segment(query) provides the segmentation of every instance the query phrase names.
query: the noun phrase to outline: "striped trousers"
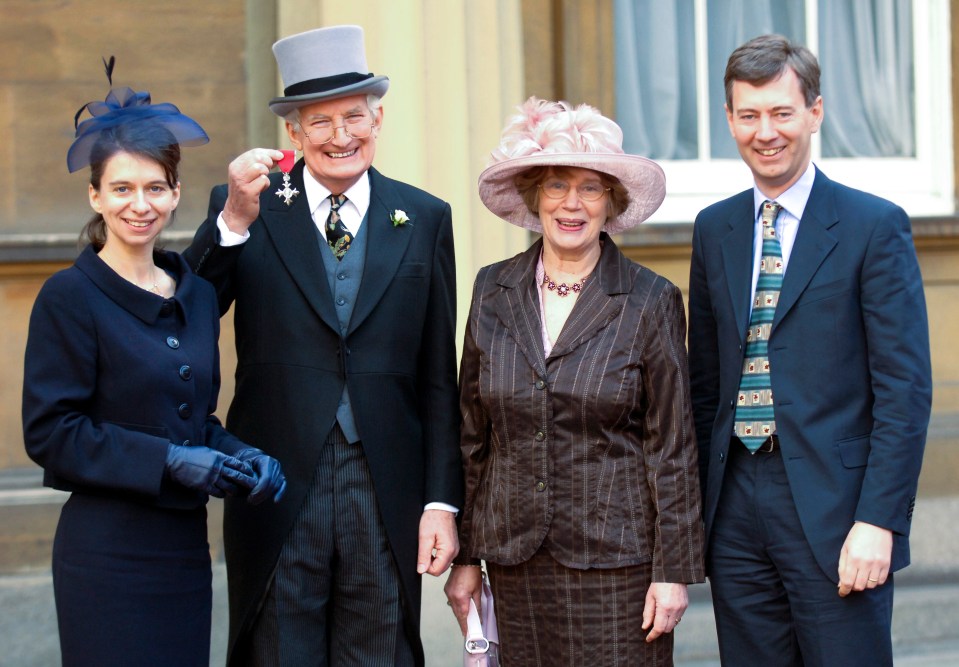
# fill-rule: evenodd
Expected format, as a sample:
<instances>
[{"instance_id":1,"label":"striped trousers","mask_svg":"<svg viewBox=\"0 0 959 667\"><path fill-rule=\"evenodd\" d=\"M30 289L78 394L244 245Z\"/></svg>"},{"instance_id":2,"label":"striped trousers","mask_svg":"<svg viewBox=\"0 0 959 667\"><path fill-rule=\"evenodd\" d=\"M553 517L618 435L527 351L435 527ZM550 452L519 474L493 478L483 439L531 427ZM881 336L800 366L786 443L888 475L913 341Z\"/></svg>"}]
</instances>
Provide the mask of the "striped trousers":
<instances>
[{"instance_id":1,"label":"striped trousers","mask_svg":"<svg viewBox=\"0 0 959 667\"><path fill-rule=\"evenodd\" d=\"M261 611L252 629L250 667L413 667L414 659L403 629L400 580L378 508L372 482L361 443L349 444L337 423L324 444L312 484L282 551Z\"/></svg>"}]
</instances>

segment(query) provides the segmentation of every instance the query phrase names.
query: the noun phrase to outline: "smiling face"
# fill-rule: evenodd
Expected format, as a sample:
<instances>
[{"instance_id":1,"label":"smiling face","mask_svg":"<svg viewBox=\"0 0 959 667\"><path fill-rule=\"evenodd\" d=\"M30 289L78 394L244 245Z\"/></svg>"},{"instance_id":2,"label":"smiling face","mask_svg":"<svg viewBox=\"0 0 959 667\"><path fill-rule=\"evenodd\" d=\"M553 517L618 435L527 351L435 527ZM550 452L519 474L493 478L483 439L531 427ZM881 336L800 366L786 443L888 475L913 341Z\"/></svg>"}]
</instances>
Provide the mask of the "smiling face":
<instances>
[{"instance_id":1,"label":"smiling face","mask_svg":"<svg viewBox=\"0 0 959 667\"><path fill-rule=\"evenodd\" d=\"M113 155L105 164L98 188L89 185L89 199L92 208L103 216L106 229L106 245L122 246L125 250L135 252L152 252L156 238L169 221L179 201L180 191L179 183L172 187L168 182L165 171L159 163L143 156L121 151Z\"/></svg>"},{"instance_id":2,"label":"smiling face","mask_svg":"<svg viewBox=\"0 0 959 667\"><path fill-rule=\"evenodd\" d=\"M341 194L354 184L371 166L375 153L377 134L382 121L383 112L381 107L375 113L370 111L365 94L322 101L299 108L300 130L287 121L286 128L292 144L303 153L305 164L315 179L335 194ZM360 114L372 120L374 125L371 135L363 139L350 138L343 129L335 129L332 140L320 145L311 144L306 132L324 132L319 127L332 125L338 128L356 119Z\"/></svg>"},{"instance_id":3,"label":"smiling face","mask_svg":"<svg viewBox=\"0 0 959 667\"><path fill-rule=\"evenodd\" d=\"M585 257L599 248L599 237L607 218L607 200L609 196L605 191L596 201L586 201L580 197L579 192L582 188L606 190L599 174L593 170L569 167L557 172L549 170L542 181L538 199L538 215L543 228L543 239L546 251L562 259L574 261ZM544 194L543 189L552 181L563 181L569 185L568 192L561 198L553 199Z\"/></svg>"},{"instance_id":4,"label":"smiling face","mask_svg":"<svg viewBox=\"0 0 959 667\"><path fill-rule=\"evenodd\" d=\"M732 108L726 107L728 124L743 159L752 171L757 187L766 197L775 198L793 185L806 169L811 159L811 136L819 130L823 117L822 97L817 97L816 102L807 108L798 78L792 68L787 67L781 76L757 87L745 81L734 81L732 85Z\"/></svg>"}]
</instances>

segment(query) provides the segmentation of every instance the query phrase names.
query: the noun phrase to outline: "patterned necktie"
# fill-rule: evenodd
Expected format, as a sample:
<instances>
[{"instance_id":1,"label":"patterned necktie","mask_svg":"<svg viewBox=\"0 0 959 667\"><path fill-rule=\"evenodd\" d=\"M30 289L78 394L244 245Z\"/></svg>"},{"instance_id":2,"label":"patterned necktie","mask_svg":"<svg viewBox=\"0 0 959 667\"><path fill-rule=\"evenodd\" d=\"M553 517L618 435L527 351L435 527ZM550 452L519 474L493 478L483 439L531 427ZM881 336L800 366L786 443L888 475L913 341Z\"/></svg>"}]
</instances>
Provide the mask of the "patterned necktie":
<instances>
[{"instance_id":1,"label":"patterned necktie","mask_svg":"<svg viewBox=\"0 0 959 667\"><path fill-rule=\"evenodd\" d=\"M768 340L783 280L783 263L780 243L776 236L775 221L782 206L767 200L762 204L762 227L763 239L759 273L746 340L746 348L735 416L735 433L751 452L755 453L768 437L776 433L768 351Z\"/></svg>"},{"instance_id":2,"label":"patterned necktie","mask_svg":"<svg viewBox=\"0 0 959 667\"><path fill-rule=\"evenodd\" d=\"M352 234L349 232L343 223L339 214L339 210L342 205L347 199L344 195L337 195L331 194L329 197L331 204L331 208L326 223L326 232L328 243L333 253L337 260L341 260L349 248L353 238Z\"/></svg>"}]
</instances>

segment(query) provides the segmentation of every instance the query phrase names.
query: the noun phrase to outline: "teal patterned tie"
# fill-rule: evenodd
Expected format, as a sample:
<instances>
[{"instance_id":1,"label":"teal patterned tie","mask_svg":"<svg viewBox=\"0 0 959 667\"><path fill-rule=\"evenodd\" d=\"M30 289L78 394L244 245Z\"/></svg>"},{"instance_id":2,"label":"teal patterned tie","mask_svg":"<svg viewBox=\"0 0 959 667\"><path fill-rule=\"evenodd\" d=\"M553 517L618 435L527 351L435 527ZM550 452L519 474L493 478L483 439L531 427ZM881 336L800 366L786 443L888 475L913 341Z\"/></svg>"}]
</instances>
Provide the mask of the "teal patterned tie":
<instances>
[{"instance_id":1,"label":"teal patterned tie","mask_svg":"<svg viewBox=\"0 0 959 667\"><path fill-rule=\"evenodd\" d=\"M768 354L768 340L783 280L783 264L781 247L775 231L775 220L782 206L767 200L762 204L762 227L763 239L759 273L746 340L746 348L735 416L735 434L753 454L776 431Z\"/></svg>"},{"instance_id":2,"label":"teal patterned tie","mask_svg":"<svg viewBox=\"0 0 959 667\"><path fill-rule=\"evenodd\" d=\"M341 219L338 211L342 205L347 199L344 195L337 195L331 194L329 197L331 204L331 208L326 223L326 232L328 243L337 260L341 260L349 248L353 238L351 233L347 229Z\"/></svg>"}]
</instances>

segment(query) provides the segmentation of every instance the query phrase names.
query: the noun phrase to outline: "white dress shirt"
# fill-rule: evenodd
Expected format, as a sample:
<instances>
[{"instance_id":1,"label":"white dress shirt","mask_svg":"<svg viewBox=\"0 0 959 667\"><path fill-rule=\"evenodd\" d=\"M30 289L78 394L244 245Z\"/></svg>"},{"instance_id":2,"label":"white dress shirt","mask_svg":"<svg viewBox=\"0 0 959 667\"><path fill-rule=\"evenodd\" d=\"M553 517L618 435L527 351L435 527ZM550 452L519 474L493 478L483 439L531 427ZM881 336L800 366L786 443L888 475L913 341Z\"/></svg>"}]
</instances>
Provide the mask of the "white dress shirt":
<instances>
[{"instance_id":1,"label":"white dress shirt","mask_svg":"<svg viewBox=\"0 0 959 667\"><path fill-rule=\"evenodd\" d=\"M345 193L347 200L339 209L340 216L345 226L355 238L361 226L369 206L371 190L368 171L351 187ZM328 197L332 192L316 180L306 167L303 171L304 188L310 212L317 227L325 236L325 223L330 211L331 203ZM249 237L248 229L244 234L238 234L228 229L221 212L217 220L221 246L234 246L245 242Z\"/></svg>"}]
</instances>

